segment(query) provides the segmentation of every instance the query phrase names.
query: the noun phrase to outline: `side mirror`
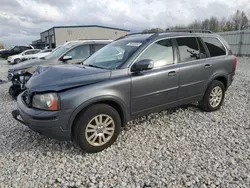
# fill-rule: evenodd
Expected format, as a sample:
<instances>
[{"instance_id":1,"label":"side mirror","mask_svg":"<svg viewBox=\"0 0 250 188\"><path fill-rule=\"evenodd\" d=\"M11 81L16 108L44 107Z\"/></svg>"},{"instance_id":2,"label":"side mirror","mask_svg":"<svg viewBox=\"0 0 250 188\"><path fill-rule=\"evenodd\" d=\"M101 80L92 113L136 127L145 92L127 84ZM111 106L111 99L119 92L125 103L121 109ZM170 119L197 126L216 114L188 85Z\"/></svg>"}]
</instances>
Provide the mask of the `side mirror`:
<instances>
[{"instance_id":1,"label":"side mirror","mask_svg":"<svg viewBox=\"0 0 250 188\"><path fill-rule=\"evenodd\" d=\"M72 60L72 56L65 56L62 58L62 61L66 62L64 61Z\"/></svg>"},{"instance_id":2,"label":"side mirror","mask_svg":"<svg viewBox=\"0 0 250 188\"><path fill-rule=\"evenodd\" d=\"M152 69L154 66L154 64L152 60L150 59L143 59L145 60L141 60L137 62L132 66L131 71L132 72L139 72Z\"/></svg>"}]
</instances>

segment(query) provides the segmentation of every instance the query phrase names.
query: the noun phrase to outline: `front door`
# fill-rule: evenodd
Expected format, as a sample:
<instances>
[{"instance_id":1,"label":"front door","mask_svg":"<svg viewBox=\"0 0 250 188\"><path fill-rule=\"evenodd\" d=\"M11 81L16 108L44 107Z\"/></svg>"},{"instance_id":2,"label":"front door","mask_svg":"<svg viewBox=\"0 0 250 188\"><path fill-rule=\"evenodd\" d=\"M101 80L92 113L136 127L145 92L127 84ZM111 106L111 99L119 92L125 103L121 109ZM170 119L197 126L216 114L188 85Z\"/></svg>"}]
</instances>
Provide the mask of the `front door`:
<instances>
[{"instance_id":1,"label":"front door","mask_svg":"<svg viewBox=\"0 0 250 188\"><path fill-rule=\"evenodd\" d=\"M147 48L139 57L136 62L145 59L151 59L154 63L154 68L150 70L139 72L141 73L131 73L131 81L132 85L131 89L131 111L132 115L142 114L148 111L152 110L156 108L160 108L172 103L176 102L177 98L178 85L179 75L179 71L175 62L175 51L172 45L172 39L165 39L154 43Z\"/></svg>"}]
</instances>

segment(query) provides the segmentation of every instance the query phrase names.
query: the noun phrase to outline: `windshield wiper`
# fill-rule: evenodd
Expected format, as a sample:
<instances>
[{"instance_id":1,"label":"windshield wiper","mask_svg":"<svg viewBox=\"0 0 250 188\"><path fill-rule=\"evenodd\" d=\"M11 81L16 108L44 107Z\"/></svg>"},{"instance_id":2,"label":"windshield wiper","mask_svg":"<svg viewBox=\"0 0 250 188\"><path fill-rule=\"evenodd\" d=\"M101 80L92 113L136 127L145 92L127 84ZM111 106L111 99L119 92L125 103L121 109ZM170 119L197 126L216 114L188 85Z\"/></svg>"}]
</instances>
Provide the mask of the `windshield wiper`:
<instances>
[{"instance_id":1,"label":"windshield wiper","mask_svg":"<svg viewBox=\"0 0 250 188\"><path fill-rule=\"evenodd\" d=\"M105 69L105 68L97 66L98 65L88 64L82 64L90 67L91 67L103 69Z\"/></svg>"}]
</instances>

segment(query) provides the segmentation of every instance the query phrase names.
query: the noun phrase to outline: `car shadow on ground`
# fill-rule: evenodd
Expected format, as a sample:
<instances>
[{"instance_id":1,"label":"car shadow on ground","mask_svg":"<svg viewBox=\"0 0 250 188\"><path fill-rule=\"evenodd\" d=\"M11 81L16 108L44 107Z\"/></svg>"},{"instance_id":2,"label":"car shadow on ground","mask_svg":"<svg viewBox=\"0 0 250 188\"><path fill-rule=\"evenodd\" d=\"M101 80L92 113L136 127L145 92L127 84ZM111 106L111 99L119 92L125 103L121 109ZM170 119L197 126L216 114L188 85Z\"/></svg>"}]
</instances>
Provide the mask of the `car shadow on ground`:
<instances>
[{"instance_id":1,"label":"car shadow on ground","mask_svg":"<svg viewBox=\"0 0 250 188\"><path fill-rule=\"evenodd\" d=\"M177 107L171 108L157 112L156 113L157 113L161 116L168 115L170 115L181 109L184 110L188 109L189 110L195 112L202 112L202 111L198 106L198 104L192 103L193 104L188 104L179 106ZM151 115L155 113L152 113L147 115L146 115L133 120L133 121L130 121L133 122L134 120L134 122L141 124L142 124L150 120L158 119L158 118L153 116L152 118ZM126 126L125 129L126 131Z\"/></svg>"},{"instance_id":2,"label":"car shadow on ground","mask_svg":"<svg viewBox=\"0 0 250 188\"><path fill-rule=\"evenodd\" d=\"M13 131L13 136L6 138L5 142L10 143L9 147L5 147L8 151L5 152L10 152L21 153L29 151L33 151L36 150L43 153L45 156L47 151L48 152L62 152L66 154L74 155L83 154L87 154L79 148L73 141L61 141L49 138L43 135L33 131L27 127L26 127L20 123L17 122L18 126L15 126L15 131ZM194 111L196 112L201 111L197 106L196 104L187 104L189 105L185 105L178 107L172 108L158 112L159 115L170 115L181 109L184 110L188 109L189 110ZM149 121L150 114L140 118L136 119L130 122L136 122L136 124L142 124L148 121ZM21 140L17 140L13 141L13 137L15 137L15 134L22 134ZM128 125L122 130L125 131L129 130L132 125L129 122ZM151 118L150 117L151 121L153 119L158 119L155 117Z\"/></svg>"}]
</instances>

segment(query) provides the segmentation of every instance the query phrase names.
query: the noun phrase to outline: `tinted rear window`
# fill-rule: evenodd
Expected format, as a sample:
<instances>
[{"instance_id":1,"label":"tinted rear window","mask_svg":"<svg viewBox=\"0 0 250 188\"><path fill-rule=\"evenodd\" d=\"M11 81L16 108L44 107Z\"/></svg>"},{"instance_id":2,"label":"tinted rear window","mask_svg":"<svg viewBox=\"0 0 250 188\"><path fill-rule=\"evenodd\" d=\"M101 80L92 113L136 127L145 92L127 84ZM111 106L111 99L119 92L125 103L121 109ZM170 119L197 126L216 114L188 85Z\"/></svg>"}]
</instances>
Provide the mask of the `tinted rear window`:
<instances>
[{"instance_id":1,"label":"tinted rear window","mask_svg":"<svg viewBox=\"0 0 250 188\"><path fill-rule=\"evenodd\" d=\"M205 43L210 53L211 57L222 56L222 55L226 55L226 50L223 45L217 38L207 37L202 37L202 39Z\"/></svg>"}]
</instances>

